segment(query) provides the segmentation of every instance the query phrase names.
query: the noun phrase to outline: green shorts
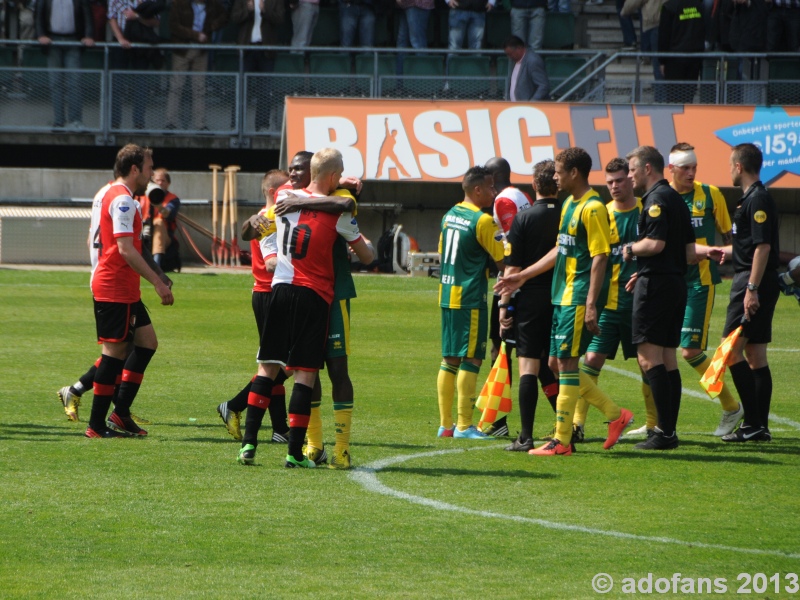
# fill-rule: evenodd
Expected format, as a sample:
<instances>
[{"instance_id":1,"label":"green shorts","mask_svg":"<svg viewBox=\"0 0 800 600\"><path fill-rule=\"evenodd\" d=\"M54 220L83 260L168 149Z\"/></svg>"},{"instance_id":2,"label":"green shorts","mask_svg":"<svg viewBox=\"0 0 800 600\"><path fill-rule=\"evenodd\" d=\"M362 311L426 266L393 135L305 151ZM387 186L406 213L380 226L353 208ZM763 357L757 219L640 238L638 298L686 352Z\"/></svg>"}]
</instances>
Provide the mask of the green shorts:
<instances>
[{"instance_id":1,"label":"green shorts","mask_svg":"<svg viewBox=\"0 0 800 600\"><path fill-rule=\"evenodd\" d=\"M325 353L325 359L340 357L349 355L350 327L350 299L343 299L341 300L334 300L331 305Z\"/></svg>"},{"instance_id":2,"label":"green shorts","mask_svg":"<svg viewBox=\"0 0 800 600\"><path fill-rule=\"evenodd\" d=\"M567 358L578 357L584 354L593 336L585 327L585 305L575 306L562 306L556 305L553 312L552 331L550 355L559 358Z\"/></svg>"},{"instance_id":3,"label":"green shorts","mask_svg":"<svg viewBox=\"0 0 800 600\"><path fill-rule=\"evenodd\" d=\"M621 342L624 359L637 357L637 347L632 342L632 309L618 311L614 310L604 309L599 319L600 335L593 337L586 351L605 355L610 359L614 360L618 348Z\"/></svg>"},{"instance_id":4,"label":"green shorts","mask_svg":"<svg viewBox=\"0 0 800 600\"><path fill-rule=\"evenodd\" d=\"M681 333L680 348L707 350L709 325L715 298L715 285L695 286L687 288L687 305L685 310Z\"/></svg>"},{"instance_id":5,"label":"green shorts","mask_svg":"<svg viewBox=\"0 0 800 600\"><path fill-rule=\"evenodd\" d=\"M454 309L442 308L441 328L442 346L442 357L473 358L483 360L486 352L488 327L488 311L486 307L480 309Z\"/></svg>"}]
</instances>

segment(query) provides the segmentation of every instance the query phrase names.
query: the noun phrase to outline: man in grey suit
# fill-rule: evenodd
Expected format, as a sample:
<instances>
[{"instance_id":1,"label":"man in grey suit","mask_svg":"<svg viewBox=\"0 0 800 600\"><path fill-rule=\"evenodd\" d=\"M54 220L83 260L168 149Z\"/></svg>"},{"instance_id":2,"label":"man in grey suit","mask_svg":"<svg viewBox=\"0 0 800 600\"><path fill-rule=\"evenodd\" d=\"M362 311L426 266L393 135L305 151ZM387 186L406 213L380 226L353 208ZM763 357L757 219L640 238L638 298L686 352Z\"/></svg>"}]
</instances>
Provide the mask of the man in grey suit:
<instances>
[{"instance_id":1,"label":"man in grey suit","mask_svg":"<svg viewBox=\"0 0 800 600\"><path fill-rule=\"evenodd\" d=\"M526 45L520 38L512 35L506 41L504 45L504 52L514 64L511 74L509 96L510 101L526 101L549 100L549 93L550 87L543 58Z\"/></svg>"}]
</instances>

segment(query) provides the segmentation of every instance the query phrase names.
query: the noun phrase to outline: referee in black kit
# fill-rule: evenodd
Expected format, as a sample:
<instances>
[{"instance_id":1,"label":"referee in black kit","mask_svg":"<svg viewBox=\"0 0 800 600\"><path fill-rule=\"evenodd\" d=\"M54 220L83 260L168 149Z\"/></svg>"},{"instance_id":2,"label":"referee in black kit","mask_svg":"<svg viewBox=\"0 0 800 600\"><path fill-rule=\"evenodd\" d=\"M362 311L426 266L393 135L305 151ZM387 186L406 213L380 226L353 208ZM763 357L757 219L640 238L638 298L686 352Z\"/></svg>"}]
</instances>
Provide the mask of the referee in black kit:
<instances>
[{"instance_id":1,"label":"referee in black kit","mask_svg":"<svg viewBox=\"0 0 800 600\"><path fill-rule=\"evenodd\" d=\"M514 313L508 311L511 293L503 293L500 302L500 326L504 331L516 325L516 348L519 366L519 382L518 399L521 427L519 435L505 450L520 452L527 452L533 449L533 427L538 398L537 382L543 382L543 391L555 378L547 363L550 345L553 311L551 296L555 251L561 214L561 203L557 198L558 189L554 179L555 163L551 160L544 160L534 165L532 183L537 198L531 207L515 215L507 237L506 254L503 281L519 281ZM521 272L534 265L539 265L536 275ZM554 411L556 395L551 394L548 398Z\"/></svg>"},{"instance_id":2,"label":"referee in black kit","mask_svg":"<svg viewBox=\"0 0 800 600\"><path fill-rule=\"evenodd\" d=\"M638 240L624 247L623 254L627 262L637 256L638 272L635 281L632 324L632 340L637 346L639 364L649 380L658 415L658 425L646 441L635 445L634 449L651 450L664 450L678 448L676 429L680 405L682 384L676 356L687 298L684 279L688 263L695 263L695 237L688 208L682 198L663 177L664 159L658 150L649 146L642 146L627 154L631 176L636 194L646 191L642 199L643 209L638 222Z\"/></svg>"},{"instance_id":3,"label":"referee in black kit","mask_svg":"<svg viewBox=\"0 0 800 600\"><path fill-rule=\"evenodd\" d=\"M771 340L774 310L780 293L777 270L779 263L779 227L777 210L773 199L760 180L760 172L763 159L761 150L752 143L744 143L734 147L730 160L732 182L744 192L733 216L733 245L708 250L710 258L721 262L732 257L734 273L723 336L727 336L742 323L743 330L732 350L728 363L731 375L745 411L744 421L737 431L720 438L726 442L771 441L768 422L772 392L772 378L767 358L767 345Z\"/></svg>"}]
</instances>

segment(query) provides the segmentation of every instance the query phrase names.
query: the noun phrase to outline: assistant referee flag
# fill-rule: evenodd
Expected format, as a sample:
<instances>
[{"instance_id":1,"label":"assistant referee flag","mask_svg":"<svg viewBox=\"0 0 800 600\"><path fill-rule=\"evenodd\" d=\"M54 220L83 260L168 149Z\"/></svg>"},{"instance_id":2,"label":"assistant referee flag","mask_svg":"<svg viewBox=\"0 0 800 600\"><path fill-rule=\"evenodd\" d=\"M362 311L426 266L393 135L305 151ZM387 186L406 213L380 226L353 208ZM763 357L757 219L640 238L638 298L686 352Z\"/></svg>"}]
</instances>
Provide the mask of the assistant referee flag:
<instances>
[{"instance_id":1,"label":"assistant referee flag","mask_svg":"<svg viewBox=\"0 0 800 600\"><path fill-rule=\"evenodd\" d=\"M506 353L505 342L502 342L499 354L479 395L476 402L476 407L483 410L478 426L479 430L485 425L491 425L499 418L509 413L512 407L511 388L508 366L508 358Z\"/></svg>"},{"instance_id":2,"label":"assistant referee flag","mask_svg":"<svg viewBox=\"0 0 800 600\"><path fill-rule=\"evenodd\" d=\"M727 336L716 350L709 366L700 381L701 385L712 399L717 397L720 393L723 387L723 379L729 357L735 343L742 331L742 326L739 326Z\"/></svg>"}]
</instances>

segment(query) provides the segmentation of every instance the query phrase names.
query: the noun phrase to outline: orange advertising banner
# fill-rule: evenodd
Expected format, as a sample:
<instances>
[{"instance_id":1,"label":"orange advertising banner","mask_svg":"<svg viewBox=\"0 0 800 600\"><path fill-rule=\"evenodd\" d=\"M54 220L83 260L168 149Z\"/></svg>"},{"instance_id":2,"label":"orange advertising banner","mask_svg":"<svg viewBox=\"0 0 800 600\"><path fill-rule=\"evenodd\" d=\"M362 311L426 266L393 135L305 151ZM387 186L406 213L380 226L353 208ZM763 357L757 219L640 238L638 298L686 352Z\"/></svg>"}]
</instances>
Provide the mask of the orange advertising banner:
<instances>
[{"instance_id":1,"label":"orange advertising banner","mask_svg":"<svg viewBox=\"0 0 800 600\"><path fill-rule=\"evenodd\" d=\"M745 142L757 143L764 154L762 181L774 187L800 187L800 107L709 106L705 105L627 105L435 101L307 98L286 98L287 149L289 157L301 150L315 151L329 146L342 151L346 174L368 180L460 181L469 166L483 164L492 157L503 156L511 165L513 183L529 183L533 165L541 160L553 158L560 150L577 145L588 151L594 163L589 183L604 186L603 168L612 158L623 156L639 145L657 146L667 160L671 146L684 141L695 146L699 164L698 179L718 186L732 186L729 161L732 146Z\"/></svg>"}]
</instances>

